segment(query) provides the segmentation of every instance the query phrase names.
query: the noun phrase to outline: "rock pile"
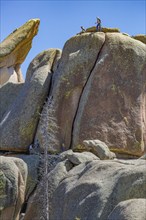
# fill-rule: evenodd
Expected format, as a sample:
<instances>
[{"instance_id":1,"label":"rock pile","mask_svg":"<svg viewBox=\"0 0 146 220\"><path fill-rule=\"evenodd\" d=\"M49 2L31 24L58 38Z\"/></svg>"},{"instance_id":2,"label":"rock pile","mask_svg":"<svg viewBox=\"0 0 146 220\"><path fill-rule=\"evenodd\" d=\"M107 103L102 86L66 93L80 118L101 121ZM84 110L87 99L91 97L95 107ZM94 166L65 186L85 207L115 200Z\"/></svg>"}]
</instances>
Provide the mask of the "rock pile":
<instances>
[{"instance_id":1,"label":"rock pile","mask_svg":"<svg viewBox=\"0 0 146 220\"><path fill-rule=\"evenodd\" d=\"M112 30L107 28L101 32L96 32L89 30L85 33L74 36L66 42L62 51L58 49L50 49L42 52L33 59L28 68L25 82L22 82L21 77L20 67L31 47L32 39L38 32L39 19L32 19L6 38L2 45L0 59L2 82L0 93L1 100L0 127L0 220L31 220L46 219L47 214L50 220L80 220L84 219L91 220L145 220L146 214L146 160L146 104L146 62L145 58L146 46L143 42L121 33L118 29Z\"/></svg>"}]
</instances>

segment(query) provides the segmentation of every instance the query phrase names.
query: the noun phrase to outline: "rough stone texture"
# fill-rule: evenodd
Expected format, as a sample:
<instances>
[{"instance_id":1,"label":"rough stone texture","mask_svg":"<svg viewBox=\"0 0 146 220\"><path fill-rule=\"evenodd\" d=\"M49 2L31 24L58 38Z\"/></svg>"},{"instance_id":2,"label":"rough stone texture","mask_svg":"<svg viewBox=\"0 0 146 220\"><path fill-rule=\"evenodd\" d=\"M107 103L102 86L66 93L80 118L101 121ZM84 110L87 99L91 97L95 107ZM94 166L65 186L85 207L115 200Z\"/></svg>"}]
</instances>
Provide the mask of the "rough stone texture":
<instances>
[{"instance_id":1,"label":"rough stone texture","mask_svg":"<svg viewBox=\"0 0 146 220\"><path fill-rule=\"evenodd\" d=\"M17 73L13 66L9 67L5 67L7 66L0 68L0 85L6 85L4 84L10 82L15 83L22 82L20 83L24 82L22 74L20 69L20 67L18 72Z\"/></svg>"},{"instance_id":2,"label":"rough stone texture","mask_svg":"<svg viewBox=\"0 0 146 220\"><path fill-rule=\"evenodd\" d=\"M100 158L101 160L112 159L116 157L116 156L113 152L112 153L109 149L107 145L103 142L99 140L84 140L83 143L85 147L86 150L90 151Z\"/></svg>"},{"instance_id":3,"label":"rough stone texture","mask_svg":"<svg viewBox=\"0 0 146 220\"><path fill-rule=\"evenodd\" d=\"M146 44L146 35L141 35L143 34L139 35L133 36L133 38L142 42L145 44Z\"/></svg>"},{"instance_id":4,"label":"rough stone texture","mask_svg":"<svg viewBox=\"0 0 146 220\"><path fill-rule=\"evenodd\" d=\"M28 171L26 184L25 193L25 200L27 200L31 194L32 194L36 187L39 181L40 175L39 177L40 173L39 175L40 170L39 169L42 158L40 158L40 155L33 155L17 154L13 154L8 156L11 157L9 156L13 157L18 158L24 161L27 166L27 169Z\"/></svg>"},{"instance_id":5,"label":"rough stone texture","mask_svg":"<svg viewBox=\"0 0 146 220\"><path fill-rule=\"evenodd\" d=\"M40 115L39 114L42 109L46 97L47 97L50 84L50 79L51 79L53 63L55 62L56 49L49 49L51 50L45 51L37 56L31 63L29 67L28 74L26 81L20 93L17 97L15 101L5 113L2 119L1 124L0 133L1 139L0 146L0 150L17 151L17 152L22 151L27 151L29 146L33 141L37 126Z\"/></svg>"},{"instance_id":6,"label":"rough stone texture","mask_svg":"<svg viewBox=\"0 0 146 220\"><path fill-rule=\"evenodd\" d=\"M34 144L39 143L40 151L44 152L44 140L42 132L43 129L43 132L45 127L46 129L47 125L45 124L49 123L49 127L51 123L52 124L53 123L49 121L48 118L53 118L53 115L54 109L51 103L52 108L50 109L49 110L50 105L50 101L52 101L52 98L48 96L49 98L45 103L42 110L40 118L37 129L34 141ZM57 49L56 50L54 56L54 61L52 62L53 64L51 70L52 70L52 74L56 70L61 56L61 50ZM53 131L53 133L57 133L57 124L55 122L55 118L51 121L54 121L54 126L51 127ZM54 74L53 74L51 80L51 84L49 89L48 94L50 94L53 87L54 82L53 77ZM37 69L39 65L39 58L37 63L36 64L35 62L36 66L35 68ZM28 74L27 81L30 76L29 72L29 70L27 76ZM54 151L54 150L51 151L51 147L48 147L51 152ZM49 144L48 142L48 146L50 146ZM33 69L33 66L32 67ZM49 134L49 131L48 132ZM52 147L53 149L53 146Z\"/></svg>"},{"instance_id":7,"label":"rough stone texture","mask_svg":"<svg viewBox=\"0 0 146 220\"><path fill-rule=\"evenodd\" d=\"M145 63L146 46L142 43L119 33L107 33L105 43L100 53L100 55L82 93L79 104L73 127L73 135L72 148L81 150L83 146L83 140L89 139L98 139L106 143L111 150L115 152L141 156L144 151L144 143L146 146L146 108L145 104L146 96L146 61Z\"/></svg>"},{"instance_id":8,"label":"rough stone texture","mask_svg":"<svg viewBox=\"0 0 146 220\"><path fill-rule=\"evenodd\" d=\"M27 81L29 82L35 71L36 71L40 68L42 68L42 66L49 66L50 69L53 73L54 71L54 67L57 63L58 65L58 60L60 59L61 55L61 50L59 49L48 49L50 50L46 50L37 55L30 64L27 71L26 76L26 83Z\"/></svg>"},{"instance_id":9,"label":"rough stone texture","mask_svg":"<svg viewBox=\"0 0 146 220\"><path fill-rule=\"evenodd\" d=\"M16 98L19 94L24 84L25 83L19 83L7 82L7 83L2 86L1 85L0 92L0 121L1 121L5 113L9 108L10 110L10 107L14 102Z\"/></svg>"},{"instance_id":10,"label":"rough stone texture","mask_svg":"<svg viewBox=\"0 0 146 220\"><path fill-rule=\"evenodd\" d=\"M9 80L13 82L23 82L23 77L21 71L21 65L25 59L28 53L31 48L32 42L33 37L37 34L40 21L39 19L32 19L27 22L22 26L14 31L1 43L0 58L0 84L4 84L5 83Z\"/></svg>"},{"instance_id":11,"label":"rough stone texture","mask_svg":"<svg viewBox=\"0 0 146 220\"><path fill-rule=\"evenodd\" d=\"M7 157L0 156L0 219L5 220L13 220L11 219L19 220L19 214L21 210L25 197L25 190L27 178L27 167L23 160L17 158Z\"/></svg>"},{"instance_id":12,"label":"rough stone texture","mask_svg":"<svg viewBox=\"0 0 146 220\"><path fill-rule=\"evenodd\" d=\"M138 159L141 159L146 160L146 154L145 154Z\"/></svg>"},{"instance_id":13,"label":"rough stone texture","mask_svg":"<svg viewBox=\"0 0 146 220\"><path fill-rule=\"evenodd\" d=\"M27 208L24 220L31 220L29 219L37 220L42 218L46 219L45 217L46 213L46 209L43 204L44 204L45 194L45 189L44 191L46 184L45 186L46 179L45 182L41 181L31 198L29 199ZM65 160L57 164L53 170L49 173L47 177L48 181L49 189L48 193L49 207L49 211L51 211L52 207L52 200L53 194L60 182L64 179L68 172L72 167L72 165L69 161Z\"/></svg>"},{"instance_id":14,"label":"rough stone texture","mask_svg":"<svg viewBox=\"0 0 146 220\"><path fill-rule=\"evenodd\" d=\"M99 160L99 158L92 153L90 152L84 152L80 153L74 152L72 150L68 150L60 154L60 159L65 160L63 159L68 159L71 163L75 165L79 165L81 163L86 163L90 161L97 160Z\"/></svg>"},{"instance_id":15,"label":"rough stone texture","mask_svg":"<svg viewBox=\"0 0 146 220\"><path fill-rule=\"evenodd\" d=\"M54 74L53 78L54 82L53 90L50 95L53 97L55 109L54 117L56 118L56 121L59 128L58 135L57 139L59 140L59 144L54 147L54 151L58 152L64 145L64 150L69 148L71 140L72 126L76 112L81 93L91 72L98 57L99 52L104 43L105 37L105 33L96 33L92 34L86 33L86 34L73 37L67 41L63 49L62 56L59 63L59 66Z\"/></svg>"},{"instance_id":16,"label":"rough stone texture","mask_svg":"<svg viewBox=\"0 0 146 220\"><path fill-rule=\"evenodd\" d=\"M114 209L110 215L109 214L108 220L140 220L145 220L146 218L146 199L132 199L130 200L124 201L119 203Z\"/></svg>"},{"instance_id":17,"label":"rough stone texture","mask_svg":"<svg viewBox=\"0 0 146 220\"><path fill-rule=\"evenodd\" d=\"M83 163L75 167L69 171L64 180L62 180L53 195L52 209L49 220L58 220L62 219L67 220L81 219L92 220L96 220L107 219L109 215L112 211L116 205L117 205L122 201L131 199L136 198L146 198L146 189L145 184L146 178L145 165L146 165L144 160L132 160L124 162L125 161L103 161L99 160L85 164Z\"/></svg>"}]
</instances>

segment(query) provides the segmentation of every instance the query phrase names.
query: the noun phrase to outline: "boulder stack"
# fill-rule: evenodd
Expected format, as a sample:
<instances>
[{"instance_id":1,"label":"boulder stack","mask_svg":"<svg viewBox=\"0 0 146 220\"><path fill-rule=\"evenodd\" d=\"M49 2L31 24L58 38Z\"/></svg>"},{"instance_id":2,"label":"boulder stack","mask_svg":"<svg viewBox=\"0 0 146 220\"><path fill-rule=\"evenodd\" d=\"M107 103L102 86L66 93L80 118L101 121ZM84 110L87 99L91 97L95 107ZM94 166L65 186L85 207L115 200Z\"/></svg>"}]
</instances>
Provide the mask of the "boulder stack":
<instances>
[{"instance_id":1,"label":"boulder stack","mask_svg":"<svg viewBox=\"0 0 146 220\"><path fill-rule=\"evenodd\" d=\"M2 85L0 91L1 104L0 119L0 220L36 220L40 219L61 220L131 220L135 219L145 220L146 214L146 96L146 45L141 38L135 39L125 34L120 33L118 29L105 29L101 32L96 32L90 29L82 34L75 35L65 43L62 51L58 49L49 49L42 52L33 59L28 68L25 82L22 83L20 67L31 47L32 41L38 30L39 19L33 19L15 31L2 42L0 62Z\"/></svg>"}]
</instances>

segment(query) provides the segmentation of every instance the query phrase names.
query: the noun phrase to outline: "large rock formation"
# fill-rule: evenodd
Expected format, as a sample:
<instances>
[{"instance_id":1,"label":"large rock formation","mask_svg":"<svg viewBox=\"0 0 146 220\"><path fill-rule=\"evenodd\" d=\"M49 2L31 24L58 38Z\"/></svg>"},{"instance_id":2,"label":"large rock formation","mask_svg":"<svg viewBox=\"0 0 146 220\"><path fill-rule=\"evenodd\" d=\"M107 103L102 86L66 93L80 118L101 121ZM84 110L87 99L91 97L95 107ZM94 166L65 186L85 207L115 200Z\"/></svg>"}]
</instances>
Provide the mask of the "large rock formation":
<instances>
[{"instance_id":1,"label":"large rock formation","mask_svg":"<svg viewBox=\"0 0 146 220\"><path fill-rule=\"evenodd\" d=\"M136 155L141 155L144 150L144 144L146 144L146 105L145 107L146 89L145 85L146 77L146 61L145 63L146 46L140 42L136 41L129 37L119 34L114 34L106 34L106 40L99 57L87 83L83 91L74 123L73 134L73 139L72 148L80 148L84 139L98 139L103 141L115 152L126 153Z\"/></svg>"},{"instance_id":2,"label":"large rock formation","mask_svg":"<svg viewBox=\"0 0 146 220\"><path fill-rule=\"evenodd\" d=\"M145 161L139 163L138 160L125 162L123 161L97 161L86 163L88 164L83 163L75 167L69 171L65 179L61 181L54 193L52 204L52 210L50 216L50 220L72 220L76 219L99 220L103 220L107 219L110 214L113 210L120 202L131 199L136 198L146 198L146 190L145 186L146 176L145 165ZM141 209L142 212L145 213L145 208L144 205ZM117 216L116 220L122 219ZM129 220L132 218L128 218L125 220Z\"/></svg>"},{"instance_id":3,"label":"large rock formation","mask_svg":"<svg viewBox=\"0 0 146 220\"><path fill-rule=\"evenodd\" d=\"M1 139L0 146L0 150L11 151L24 152L28 151L29 144L32 144L35 134L40 115L39 115L41 111L46 98L48 94L52 73L53 65L55 65L56 55L61 52L56 49L52 49L43 52L36 57L31 63L28 70L25 83L22 89L14 102L9 107L3 116L1 123L0 132Z\"/></svg>"},{"instance_id":4,"label":"large rock formation","mask_svg":"<svg viewBox=\"0 0 146 220\"><path fill-rule=\"evenodd\" d=\"M64 47L59 66L55 72L53 77L55 78L53 88L51 95L53 97L55 110L54 117L56 118L59 129L58 135L57 139L59 140L59 145L54 147L54 151L60 151L60 147L64 144L66 149L68 149L70 145L71 141L72 127L74 119L77 109L80 97L83 89L97 60L99 52L103 44L105 39L105 35L103 33L90 35L89 33L81 36L79 35L74 37L67 41Z\"/></svg>"},{"instance_id":5,"label":"large rock formation","mask_svg":"<svg viewBox=\"0 0 146 220\"><path fill-rule=\"evenodd\" d=\"M68 149L71 147L76 150L84 150L83 141L86 140L98 139L106 143L112 151L120 153L139 156L143 154L146 141L146 106L145 108L146 87L145 83L146 79L146 64L145 60L146 46L142 43L129 37L119 33L86 33L72 38L65 44L59 66L54 74L55 80L51 94L54 100L54 107L55 111L54 116L59 127L58 137L59 145L54 147L54 152L62 151L61 149Z\"/></svg>"},{"instance_id":6,"label":"large rock formation","mask_svg":"<svg viewBox=\"0 0 146 220\"><path fill-rule=\"evenodd\" d=\"M32 45L32 41L33 37L37 34L40 21L39 19L32 19L25 23L24 25L17 29L12 33L1 43L0 48L1 48L0 53L0 84L3 84L9 80L9 81L16 82L21 82L23 81L23 77L20 69L21 65L25 59Z\"/></svg>"},{"instance_id":7,"label":"large rock formation","mask_svg":"<svg viewBox=\"0 0 146 220\"><path fill-rule=\"evenodd\" d=\"M17 30L2 43L2 54L0 58L3 73L8 72L4 75L9 75L9 70L14 77L14 68L17 73L17 79L13 81L12 77L5 79L1 88L0 155L0 201L0 219L9 220L36 220L40 219L61 220L76 220L80 219L93 220L118 220L133 220L133 218L145 220L146 180L146 165L144 151L146 144L146 64L145 56L146 52L145 44L129 36L118 33L118 29L113 30L107 28L102 32L96 32L89 30L85 33L79 34L66 41L62 55L60 49L50 49L41 53L33 59L28 68L25 83L18 82L20 74L19 68L30 48L31 42L30 38L36 34L38 28L39 20L30 20L26 26ZM115 157L124 158L141 158L130 160L120 160ZM48 155L48 152L57 153L57 155ZM23 55L18 48L23 48ZM8 83L4 82L9 78Z\"/></svg>"},{"instance_id":8,"label":"large rock formation","mask_svg":"<svg viewBox=\"0 0 146 220\"><path fill-rule=\"evenodd\" d=\"M143 217L145 213L145 207L144 202L146 198L146 192L145 183L146 179L145 164L145 160L123 160L101 161L97 159L91 162L89 153L89 160L83 160L78 166L74 157L83 158L83 153L75 153L67 152L59 155L60 159L63 158L63 161L58 162L51 172L47 175L49 190L48 189L49 212L49 220L76 220L74 219L100 220L108 219L113 220L121 219L123 220L125 216L136 216L141 216L140 220L144 220ZM46 199L46 194L44 190L46 186L42 181L38 186L35 192L28 202L28 204L24 220L34 219L35 220L45 217L46 213L46 206L44 206L44 199ZM141 211L132 210L129 208L137 204L141 204ZM117 207L124 206L123 211ZM127 220L132 220L132 218L125 218ZM127 207L123 205L129 203ZM67 160L63 154L67 156ZM87 153L84 157L87 158Z\"/></svg>"}]
</instances>

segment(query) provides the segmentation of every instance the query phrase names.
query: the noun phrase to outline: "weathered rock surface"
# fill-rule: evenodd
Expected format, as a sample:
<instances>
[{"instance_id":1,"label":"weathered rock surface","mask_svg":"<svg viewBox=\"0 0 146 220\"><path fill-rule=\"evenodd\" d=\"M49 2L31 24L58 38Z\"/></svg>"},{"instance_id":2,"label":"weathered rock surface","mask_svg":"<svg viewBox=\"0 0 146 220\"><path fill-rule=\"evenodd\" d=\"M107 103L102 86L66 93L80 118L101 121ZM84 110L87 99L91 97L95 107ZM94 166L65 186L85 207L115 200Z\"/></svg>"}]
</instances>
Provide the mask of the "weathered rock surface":
<instances>
[{"instance_id":1,"label":"weathered rock surface","mask_svg":"<svg viewBox=\"0 0 146 220\"><path fill-rule=\"evenodd\" d=\"M146 89L145 81L146 77L146 64L145 60L146 46L142 43L120 33L86 33L74 37L67 41L63 49L62 57L59 62L59 65L53 75L53 84L50 96L53 100L54 104L54 114L59 130L56 138L59 143L52 148L48 149L52 152L57 152L68 149L71 147L76 150L84 150L83 140L98 139L106 143L111 150L117 153L130 155L141 156L144 151L144 146L146 142L146 109L145 105ZM38 132L38 138L41 142L40 125Z\"/></svg>"},{"instance_id":2,"label":"weathered rock surface","mask_svg":"<svg viewBox=\"0 0 146 220\"><path fill-rule=\"evenodd\" d=\"M36 57L31 63L27 72L26 83L14 102L10 101L10 105L4 104L1 115L2 119L1 126L1 150L9 150L26 151L28 147L32 142L35 136L41 143L41 122L38 127L39 118L39 114L43 106L44 101L48 93L53 100L54 104L54 113L59 129L56 139L60 143L49 150L52 152L59 152L71 148L78 150L83 150L83 140L98 139L106 143L110 149L116 153L139 156L143 154L146 141L145 102L145 94L146 64L145 60L146 46L142 43L120 33L101 33L86 33L82 35L78 35L67 41L64 47L62 57L60 51L56 49L51 49L50 52L43 52ZM51 87L49 87L51 76L54 71Z\"/></svg>"},{"instance_id":3,"label":"weathered rock surface","mask_svg":"<svg viewBox=\"0 0 146 220\"><path fill-rule=\"evenodd\" d=\"M8 81L10 82L8 82L2 86L1 85L0 92L0 121L1 121L4 115L9 108L10 110L10 107L14 102L16 98L19 94L24 84L25 83L15 83Z\"/></svg>"},{"instance_id":4,"label":"weathered rock surface","mask_svg":"<svg viewBox=\"0 0 146 220\"><path fill-rule=\"evenodd\" d=\"M142 43L119 33L107 33L105 42L103 46L95 66L86 84L82 93L73 126L72 143L73 148L81 149L83 140L89 139L98 139L106 143L111 150L115 152L131 154L141 156L144 151L144 146L146 143L146 105L145 107L146 87L145 83L146 79L146 61L145 63L146 46Z\"/></svg>"},{"instance_id":5,"label":"weathered rock surface","mask_svg":"<svg viewBox=\"0 0 146 220\"><path fill-rule=\"evenodd\" d=\"M56 51L59 51L56 49L52 49L43 52L36 57L31 63L28 69L28 74L26 78L26 81L22 89L17 97L15 101L7 110L3 116L1 123L0 132L1 141L0 144L0 150L15 151L19 152L20 151L27 151L29 146L33 141L35 134L40 115L39 114L41 111L45 100L48 94L52 72L53 65L55 64Z\"/></svg>"},{"instance_id":6,"label":"weathered rock surface","mask_svg":"<svg viewBox=\"0 0 146 220\"><path fill-rule=\"evenodd\" d=\"M33 194L29 191L29 197L25 197L28 199L25 213L21 213L22 219L27 220L31 219L36 220L43 218L46 219L46 195L48 195L49 207L49 219L52 220L74 220L78 218L80 219L95 220L102 219L117 220L133 220L131 216L140 216L139 220L144 220L143 217L145 212L146 188L145 189L146 175L145 168L146 164L145 160L106 160L102 161L94 158L96 156L89 152L75 153L70 150L57 156L48 156L49 172L47 177L39 183ZM26 163L28 171L27 177L27 183L25 179L25 189L28 189L30 182L28 176L36 172L36 155L17 155L23 159L23 161L17 158L3 157L3 163L7 165L12 161ZM1 212L1 216L9 217L9 220L14 219L8 212L12 213L12 211L10 203L5 203L5 208ZM15 176L14 167L11 162L9 168L6 169L5 174L6 175L10 168L10 176L11 178ZM9 191L4 192L4 187L1 187L1 194L9 198ZM29 162L29 157L33 157L35 161L35 165L31 167L32 158ZM19 203L17 219L19 219L20 207L22 208L22 203ZM48 190L46 193L46 179L48 180ZM22 193L21 188L18 188L18 194ZM4 178L1 178L1 186L4 181ZM25 196L28 195L28 190L25 190ZM3 164L1 170L5 170ZM13 208L16 210L17 205ZM23 170L23 166L22 167L18 166ZM32 170L30 173L29 169ZM4 196L0 198L5 198Z\"/></svg>"},{"instance_id":7,"label":"weathered rock surface","mask_svg":"<svg viewBox=\"0 0 146 220\"><path fill-rule=\"evenodd\" d=\"M90 151L100 158L102 160L112 159L116 157L116 156L113 152L112 153L109 149L107 145L103 142L99 140L84 140L83 143L85 147L85 150Z\"/></svg>"},{"instance_id":8,"label":"weathered rock surface","mask_svg":"<svg viewBox=\"0 0 146 220\"><path fill-rule=\"evenodd\" d=\"M40 169L39 171L40 164L42 160L39 155L30 155L20 154L16 154L11 156L22 160L24 161L24 162L27 166L27 178L25 192L25 200L27 200L31 194L32 194L36 187L39 181L40 175ZM7 157L5 159L7 162ZM10 155L9 156L10 158Z\"/></svg>"},{"instance_id":9,"label":"weathered rock surface","mask_svg":"<svg viewBox=\"0 0 146 220\"><path fill-rule=\"evenodd\" d=\"M121 33L124 35L131 37L144 43L145 45L146 43L146 35L142 34L134 35L136 36L131 36L127 33ZM106 27L102 27L102 28L101 32L108 33L120 33L120 29L118 28L112 28ZM88 32L90 33L97 32L96 26L91 26L93 27L90 27L86 29L85 29L84 33L82 30L80 33L77 34L89 33Z\"/></svg>"},{"instance_id":10,"label":"weathered rock surface","mask_svg":"<svg viewBox=\"0 0 146 220\"><path fill-rule=\"evenodd\" d=\"M27 177L27 167L24 161L20 159L12 157L7 157L0 156L0 219L5 220L13 220L11 219L19 220L19 214L21 210L23 202L24 202L25 198L25 192Z\"/></svg>"},{"instance_id":11,"label":"weathered rock surface","mask_svg":"<svg viewBox=\"0 0 146 220\"><path fill-rule=\"evenodd\" d=\"M146 199L130 199L132 200L123 201L118 204L112 212L108 218L108 220L140 220L145 220L146 218Z\"/></svg>"},{"instance_id":12,"label":"weathered rock surface","mask_svg":"<svg viewBox=\"0 0 146 220\"><path fill-rule=\"evenodd\" d=\"M53 92L52 90L51 96L53 97L54 105L54 109L55 111L54 116L56 119L57 124L59 128L58 135L57 139L59 140L59 145L54 146L54 152L60 151L60 147L64 145L65 149L68 149L71 143L72 126L77 109L80 97L83 89L90 75L98 57L100 50L104 43L105 37L105 33L97 33L91 34L87 33L82 36L78 35L67 41L63 49L62 56L59 63L59 66L55 72L53 77L54 81Z\"/></svg>"},{"instance_id":13,"label":"weathered rock surface","mask_svg":"<svg viewBox=\"0 0 146 220\"><path fill-rule=\"evenodd\" d=\"M25 23L24 25L17 29L6 38L1 44L0 49L1 47L0 54L0 84L5 84L8 80L12 82L23 82L23 77L21 71L21 65L25 59L28 53L31 48L33 37L37 34L40 21L39 19L32 19Z\"/></svg>"},{"instance_id":14,"label":"weathered rock surface","mask_svg":"<svg viewBox=\"0 0 146 220\"><path fill-rule=\"evenodd\" d=\"M3 85L1 89L0 136L0 153L8 156L0 156L0 219L7 220L31 220L46 219L46 197L49 202L48 214L50 220L75 220L79 219L94 220L122 220L145 219L146 191L146 154L140 157L144 152L144 146L146 147L146 80L146 45L142 43L144 38L139 38L140 42L125 34L114 33L120 30L106 28L99 32L93 33L96 31L94 27L82 34L73 37L67 41L63 49L63 53L58 49L52 49L44 51L34 58L28 69L25 83L17 83L22 81L20 67L31 47L32 39L38 32L39 19L33 19L6 38L2 45L0 57L0 74ZM46 127L45 132L51 131L50 136L54 134L58 144L54 145L48 139L44 140L49 152L53 153L63 152L58 155L48 155L48 174L42 179L44 167L44 155L40 154L43 145L41 145L42 140L42 127ZM46 109L44 103L48 95L53 107L51 115ZM114 158L116 153L117 157L140 158L136 160L121 160ZM58 126L57 132L50 122L54 116ZM25 152L36 155L20 155L5 151ZM47 179L49 188L46 187Z\"/></svg>"},{"instance_id":15,"label":"weathered rock surface","mask_svg":"<svg viewBox=\"0 0 146 220\"><path fill-rule=\"evenodd\" d=\"M80 152L82 153L73 152L72 150L68 150L60 154L60 159L65 160L63 159L67 159L74 165L78 165L82 163L86 163L90 161L97 160L99 160L99 157L95 156L93 153L89 152Z\"/></svg>"},{"instance_id":16,"label":"weathered rock surface","mask_svg":"<svg viewBox=\"0 0 146 220\"><path fill-rule=\"evenodd\" d=\"M76 153L71 150L68 150L68 151L62 153L56 157L50 156L48 157L48 161L49 167L52 167L47 177L48 181L49 189L48 193L49 205L49 209L51 212L52 208L52 203L53 195L60 182L65 178L70 170L75 166L82 163L86 163L90 161L96 160L100 159L90 152ZM45 187L46 179L45 182L40 182L34 193L30 199L29 199L27 208L24 220L26 220L32 219L36 220L40 218L45 215L44 205L45 191L44 192Z\"/></svg>"},{"instance_id":17,"label":"weathered rock surface","mask_svg":"<svg viewBox=\"0 0 146 220\"><path fill-rule=\"evenodd\" d=\"M46 219L46 209L45 202L46 196L45 187L46 179L40 183L36 189L35 193L32 196L28 202L28 204L24 220L31 220L29 219L37 220L42 218ZM69 161L65 160L57 164L53 170L47 175L49 189L48 193L49 209L49 213L52 209L52 202L53 194L60 182L64 179L68 172L72 167L72 165Z\"/></svg>"},{"instance_id":18,"label":"weathered rock surface","mask_svg":"<svg viewBox=\"0 0 146 220\"><path fill-rule=\"evenodd\" d=\"M145 161L141 160L130 160L125 162L123 161L103 161L99 160L85 164L83 163L71 169L66 176L60 183L54 193L53 196L52 210L50 216L50 220L61 220L59 219L68 220L81 219L92 220L96 220L107 219L110 214L113 210L120 202L131 199L136 198L146 198L146 191L145 184L146 178L145 165ZM145 211L145 207L141 207L141 211ZM119 220L118 215L117 218Z\"/></svg>"}]
</instances>

